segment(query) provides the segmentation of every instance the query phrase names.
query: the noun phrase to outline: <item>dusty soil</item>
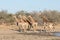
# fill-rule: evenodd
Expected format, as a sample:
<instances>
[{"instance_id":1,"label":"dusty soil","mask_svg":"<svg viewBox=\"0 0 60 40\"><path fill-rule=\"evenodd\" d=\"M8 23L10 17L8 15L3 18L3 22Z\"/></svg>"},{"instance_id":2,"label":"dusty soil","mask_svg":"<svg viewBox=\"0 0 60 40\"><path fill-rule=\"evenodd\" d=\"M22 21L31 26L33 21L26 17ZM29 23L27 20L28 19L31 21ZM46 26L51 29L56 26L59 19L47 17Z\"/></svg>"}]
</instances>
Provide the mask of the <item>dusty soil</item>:
<instances>
[{"instance_id":1,"label":"dusty soil","mask_svg":"<svg viewBox=\"0 0 60 40\"><path fill-rule=\"evenodd\" d=\"M20 33L17 31L13 31L18 29L19 28L14 25L8 26L4 25L0 25L0 40L60 40L60 37L55 36L43 35L43 36L39 34L37 35L30 34L32 35L28 34L30 35ZM60 24L59 24L55 26L55 30L56 32L60 32ZM15 29L13 30L10 29Z\"/></svg>"},{"instance_id":2,"label":"dusty soil","mask_svg":"<svg viewBox=\"0 0 60 40\"><path fill-rule=\"evenodd\" d=\"M54 36L45 36L37 35L33 35L21 34L15 31L10 30L6 31L8 30L0 30L0 40L60 40L60 37Z\"/></svg>"}]
</instances>

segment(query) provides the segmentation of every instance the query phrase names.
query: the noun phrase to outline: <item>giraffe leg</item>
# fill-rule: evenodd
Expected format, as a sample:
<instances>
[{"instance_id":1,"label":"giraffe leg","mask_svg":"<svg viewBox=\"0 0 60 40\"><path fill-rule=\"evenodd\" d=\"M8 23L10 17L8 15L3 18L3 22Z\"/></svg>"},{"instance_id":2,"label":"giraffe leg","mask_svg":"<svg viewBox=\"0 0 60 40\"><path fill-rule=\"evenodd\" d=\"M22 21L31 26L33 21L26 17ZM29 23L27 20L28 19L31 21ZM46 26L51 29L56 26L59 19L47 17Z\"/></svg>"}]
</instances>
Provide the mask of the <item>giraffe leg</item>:
<instances>
[{"instance_id":1,"label":"giraffe leg","mask_svg":"<svg viewBox=\"0 0 60 40\"><path fill-rule=\"evenodd\" d=\"M19 33L21 31L19 26Z\"/></svg>"},{"instance_id":2,"label":"giraffe leg","mask_svg":"<svg viewBox=\"0 0 60 40\"><path fill-rule=\"evenodd\" d=\"M19 25L19 32L23 31L22 30L22 25Z\"/></svg>"},{"instance_id":3,"label":"giraffe leg","mask_svg":"<svg viewBox=\"0 0 60 40\"><path fill-rule=\"evenodd\" d=\"M47 25L48 24L44 22L44 32L46 32Z\"/></svg>"},{"instance_id":4,"label":"giraffe leg","mask_svg":"<svg viewBox=\"0 0 60 40\"><path fill-rule=\"evenodd\" d=\"M53 27L53 32L55 32L55 27Z\"/></svg>"},{"instance_id":5,"label":"giraffe leg","mask_svg":"<svg viewBox=\"0 0 60 40\"><path fill-rule=\"evenodd\" d=\"M23 30L22 25L20 25L19 28L19 32L22 32Z\"/></svg>"},{"instance_id":6,"label":"giraffe leg","mask_svg":"<svg viewBox=\"0 0 60 40\"><path fill-rule=\"evenodd\" d=\"M24 32L26 32L28 27L28 24L26 24L22 27L24 27Z\"/></svg>"},{"instance_id":7,"label":"giraffe leg","mask_svg":"<svg viewBox=\"0 0 60 40\"><path fill-rule=\"evenodd\" d=\"M26 29L27 25L25 25L24 30L24 32L28 31Z\"/></svg>"},{"instance_id":8,"label":"giraffe leg","mask_svg":"<svg viewBox=\"0 0 60 40\"><path fill-rule=\"evenodd\" d=\"M34 33L36 31L37 25L35 23L33 26Z\"/></svg>"}]
</instances>

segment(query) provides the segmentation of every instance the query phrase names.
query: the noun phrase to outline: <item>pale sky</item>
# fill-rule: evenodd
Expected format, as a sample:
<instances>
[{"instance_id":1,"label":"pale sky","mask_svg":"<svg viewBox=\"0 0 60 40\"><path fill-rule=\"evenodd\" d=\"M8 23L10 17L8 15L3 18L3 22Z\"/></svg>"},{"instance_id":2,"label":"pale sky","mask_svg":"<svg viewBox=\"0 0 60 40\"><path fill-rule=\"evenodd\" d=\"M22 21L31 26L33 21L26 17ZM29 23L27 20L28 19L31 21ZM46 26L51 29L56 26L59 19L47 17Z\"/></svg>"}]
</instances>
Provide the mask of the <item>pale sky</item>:
<instances>
[{"instance_id":1,"label":"pale sky","mask_svg":"<svg viewBox=\"0 0 60 40\"><path fill-rule=\"evenodd\" d=\"M37 11L50 10L56 10L60 11L60 0L0 0L0 11L3 10L8 10L8 12L10 12L15 13L15 12L23 10L28 11L35 11L33 10Z\"/></svg>"}]
</instances>

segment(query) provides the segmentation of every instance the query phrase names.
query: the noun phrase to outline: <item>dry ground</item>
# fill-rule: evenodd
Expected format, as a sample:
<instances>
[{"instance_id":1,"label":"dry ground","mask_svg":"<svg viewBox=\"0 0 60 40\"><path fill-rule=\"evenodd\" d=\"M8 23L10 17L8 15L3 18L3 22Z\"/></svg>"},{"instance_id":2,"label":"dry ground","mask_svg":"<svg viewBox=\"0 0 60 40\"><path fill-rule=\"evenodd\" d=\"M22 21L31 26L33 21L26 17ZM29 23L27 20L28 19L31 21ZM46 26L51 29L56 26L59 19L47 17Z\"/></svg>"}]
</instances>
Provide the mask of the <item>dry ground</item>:
<instances>
[{"instance_id":1,"label":"dry ground","mask_svg":"<svg viewBox=\"0 0 60 40\"><path fill-rule=\"evenodd\" d=\"M0 25L0 40L60 40L60 37L54 36L45 36L37 35L33 35L21 34L17 31L9 30L11 29L15 29L15 30L19 28L13 25L11 26ZM59 24L55 26L55 30L56 32L60 32L60 24Z\"/></svg>"},{"instance_id":2,"label":"dry ground","mask_svg":"<svg viewBox=\"0 0 60 40\"><path fill-rule=\"evenodd\" d=\"M0 33L0 40L60 40L60 37L52 36L47 36L35 35L29 35L16 33L15 31L7 30L9 31L5 30L1 30Z\"/></svg>"}]
</instances>

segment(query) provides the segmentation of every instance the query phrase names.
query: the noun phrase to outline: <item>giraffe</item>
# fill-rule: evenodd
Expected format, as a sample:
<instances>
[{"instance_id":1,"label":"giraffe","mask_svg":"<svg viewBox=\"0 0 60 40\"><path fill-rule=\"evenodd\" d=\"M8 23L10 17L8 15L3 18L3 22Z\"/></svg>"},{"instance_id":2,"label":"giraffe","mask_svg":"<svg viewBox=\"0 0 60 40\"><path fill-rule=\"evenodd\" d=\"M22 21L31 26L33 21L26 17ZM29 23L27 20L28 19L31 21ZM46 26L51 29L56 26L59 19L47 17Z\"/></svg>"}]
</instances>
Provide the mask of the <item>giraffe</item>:
<instances>
[{"instance_id":1,"label":"giraffe","mask_svg":"<svg viewBox=\"0 0 60 40\"><path fill-rule=\"evenodd\" d=\"M55 26L54 28L54 23L50 22L48 22L49 33L50 32L54 32Z\"/></svg>"},{"instance_id":2,"label":"giraffe","mask_svg":"<svg viewBox=\"0 0 60 40\"><path fill-rule=\"evenodd\" d=\"M44 15L40 17L43 19L44 29L44 30L47 30L48 29L49 31L54 30L54 25L53 27L54 23L53 22L48 20L48 18ZM47 29L46 29L46 28L47 28Z\"/></svg>"},{"instance_id":3,"label":"giraffe","mask_svg":"<svg viewBox=\"0 0 60 40\"><path fill-rule=\"evenodd\" d=\"M26 26L28 26L27 23L23 22L25 21L23 20L21 14L20 16L20 20L18 20L16 16L13 16L15 19L18 25L17 25L19 28L19 32L21 29L21 32L23 28L24 32L26 32Z\"/></svg>"},{"instance_id":4,"label":"giraffe","mask_svg":"<svg viewBox=\"0 0 60 40\"><path fill-rule=\"evenodd\" d=\"M34 31L36 31L36 29L38 25L38 23L33 19L31 15L27 16L29 17L31 25L32 25Z\"/></svg>"},{"instance_id":5,"label":"giraffe","mask_svg":"<svg viewBox=\"0 0 60 40\"><path fill-rule=\"evenodd\" d=\"M25 16L23 16L19 15L20 19L22 23L22 27L26 33L26 29L27 30L29 25L27 21L25 20Z\"/></svg>"},{"instance_id":6,"label":"giraffe","mask_svg":"<svg viewBox=\"0 0 60 40\"><path fill-rule=\"evenodd\" d=\"M24 15L22 19L26 21L27 24L28 22L28 30L30 30L32 25L29 19L25 16Z\"/></svg>"}]
</instances>

